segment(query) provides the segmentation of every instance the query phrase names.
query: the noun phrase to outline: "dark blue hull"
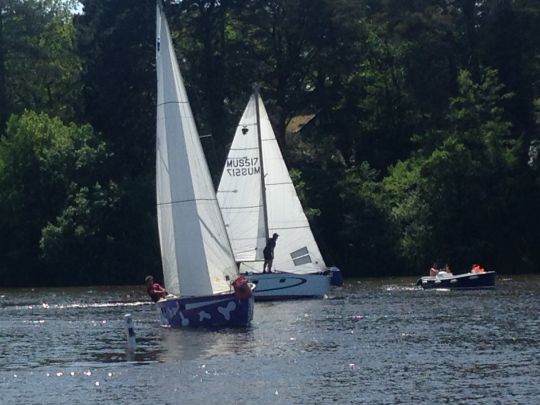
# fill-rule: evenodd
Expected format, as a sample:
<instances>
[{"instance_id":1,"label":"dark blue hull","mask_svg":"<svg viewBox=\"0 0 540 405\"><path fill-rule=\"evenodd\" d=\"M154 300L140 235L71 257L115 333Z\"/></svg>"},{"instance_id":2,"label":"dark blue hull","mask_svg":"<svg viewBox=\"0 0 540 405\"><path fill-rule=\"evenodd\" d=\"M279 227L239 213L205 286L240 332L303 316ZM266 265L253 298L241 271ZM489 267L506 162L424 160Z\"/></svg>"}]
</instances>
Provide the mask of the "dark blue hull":
<instances>
[{"instance_id":1,"label":"dark blue hull","mask_svg":"<svg viewBox=\"0 0 540 405\"><path fill-rule=\"evenodd\" d=\"M436 276L434 277L428 276L420 278L416 283L426 289L450 289L454 290L463 289L488 289L495 288L496 272L492 271L481 273L470 273L441 277Z\"/></svg>"},{"instance_id":2,"label":"dark blue hull","mask_svg":"<svg viewBox=\"0 0 540 405\"><path fill-rule=\"evenodd\" d=\"M162 324L171 327L212 327L247 326L253 318L254 300L253 296L245 299L239 299L234 292L233 293L201 297L185 298L170 298L156 302L160 312Z\"/></svg>"}]
</instances>

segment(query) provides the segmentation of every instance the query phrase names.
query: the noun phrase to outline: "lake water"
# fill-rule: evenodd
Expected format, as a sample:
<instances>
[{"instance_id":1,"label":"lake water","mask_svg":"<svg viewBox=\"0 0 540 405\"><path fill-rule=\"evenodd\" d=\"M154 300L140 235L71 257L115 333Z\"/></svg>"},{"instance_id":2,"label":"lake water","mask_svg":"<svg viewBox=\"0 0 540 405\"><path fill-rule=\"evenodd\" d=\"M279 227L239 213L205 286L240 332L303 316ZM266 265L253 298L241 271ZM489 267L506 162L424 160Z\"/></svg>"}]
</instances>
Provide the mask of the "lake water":
<instances>
[{"instance_id":1,"label":"lake water","mask_svg":"<svg viewBox=\"0 0 540 405\"><path fill-rule=\"evenodd\" d=\"M161 328L153 305L148 303L143 286L131 287L59 289L0 289L0 403L5 404L92 404L96 403L145 404L344 404L355 403L384 404L405 403L540 404L540 277L498 277L496 291L425 291L415 288L413 279L346 280L344 288L333 288L327 299L257 303L252 326L246 329L207 330L173 330ZM134 354L127 352L123 318L125 313L131 313L135 326L137 346Z\"/></svg>"}]
</instances>

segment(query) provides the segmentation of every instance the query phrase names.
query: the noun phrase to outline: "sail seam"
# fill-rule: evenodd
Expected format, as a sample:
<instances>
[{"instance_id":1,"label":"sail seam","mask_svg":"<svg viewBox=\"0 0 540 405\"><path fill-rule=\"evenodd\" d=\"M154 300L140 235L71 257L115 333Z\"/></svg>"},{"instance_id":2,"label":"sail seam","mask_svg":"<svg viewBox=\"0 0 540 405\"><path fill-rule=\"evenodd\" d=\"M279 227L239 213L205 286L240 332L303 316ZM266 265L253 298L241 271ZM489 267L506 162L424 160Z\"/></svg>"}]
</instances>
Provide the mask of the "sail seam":
<instances>
[{"instance_id":1,"label":"sail seam","mask_svg":"<svg viewBox=\"0 0 540 405\"><path fill-rule=\"evenodd\" d=\"M201 198L197 199L181 200L177 201L165 202L157 203L158 206L165 205L170 205L184 203L190 202L205 201L217 201L216 199L206 198Z\"/></svg>"},{"instance_id":2,"label":"sail seam","mask_svg":"<svg viewBox=\"0 0 540 405\"><path fill-rule=\"evenodd\" d=\"M291 182L282 182L278 183L266 183L267 188L269 186L286 185L295 185Z\"/></svg>"},{"instance_id":3,"label":"sail seam","mask_svg":"<svg viewBox=\"0 0 540 405\"><path fill-rule=\"evenodd\" d=\"M231 148L230 151L234 151L251 150L258 150L258 147L250 147L248 148ZM243 157L229 157L229 159L242 159L245 157L241 156Z\"/></svg>"},{"instance_id":4,"label":"sail seam","mask_svg":"<svg viewBox=\"0 0 540 405\"><path fill-rule=\"evenodd\" d=\"M240 209L255 208L259 208L263 206L261 205L254 205L252 206L243 206L229 207L225 207L221 206L219 207L223 210L228 209Z\"/></svg>"},{"instance_id":5,"label":"sail seam","mask_svg":"<svg viewBox=\"0 0 540 405\"><path fill-rule=\"evenodd\" d=\"M295 229L299 229L310 228L308 224L307 226L303 226L285 227L270 227L270 229L274 231L277 230L282 230Z\"/></svg>"},{"instance_id":6,"label":"sail seam","mask_svg":"<svg viewBox=\"0 0 540 405\"><path fill-rule=\"evenodd\" d=\"M189 104L189 102L187 101L166 101L168 102L159 103L158 102L157 107L169 104Z\"/></svg>"}]
</instances>

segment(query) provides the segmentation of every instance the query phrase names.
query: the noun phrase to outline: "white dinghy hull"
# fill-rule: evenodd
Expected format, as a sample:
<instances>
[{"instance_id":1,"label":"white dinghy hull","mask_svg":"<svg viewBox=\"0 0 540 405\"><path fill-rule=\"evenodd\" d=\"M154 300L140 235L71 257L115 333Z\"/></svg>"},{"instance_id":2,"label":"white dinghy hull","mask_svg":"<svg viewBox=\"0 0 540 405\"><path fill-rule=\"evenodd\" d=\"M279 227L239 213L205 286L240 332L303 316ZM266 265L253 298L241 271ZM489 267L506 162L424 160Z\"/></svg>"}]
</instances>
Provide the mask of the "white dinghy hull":
<instances>
[{"instance_id":1,"label":"white dinghy hull","mask_svg":"<svg viewBox=\"0 0 540 405\"><path fill-rule=\"evenodd\" d=\"M256 285L254 292L255 300L259 301L270 300L296 299L313 298L321 298L325 296L330 286L331 274L300 274L276 272L274 273L267 273L247 274L246 276L250 282Z\"/></svg>"}]
</instances>

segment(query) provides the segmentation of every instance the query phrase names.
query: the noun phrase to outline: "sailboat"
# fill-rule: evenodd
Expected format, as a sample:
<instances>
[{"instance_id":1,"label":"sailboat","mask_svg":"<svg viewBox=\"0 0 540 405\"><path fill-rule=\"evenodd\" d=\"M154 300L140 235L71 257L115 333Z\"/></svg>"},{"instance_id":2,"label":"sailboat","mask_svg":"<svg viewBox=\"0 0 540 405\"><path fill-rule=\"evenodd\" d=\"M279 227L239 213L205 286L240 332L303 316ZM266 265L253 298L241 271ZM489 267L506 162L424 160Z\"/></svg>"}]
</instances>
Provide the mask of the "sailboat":
<instances>
[{"instance_id":1,"label":"sailboat","mask_svg":"<svg viewBox=\"0 0 540 405\"><path fill-rule=\"evenodd\" d=\"M165 286L170 295L156 303L163 324L171 327L194 326L245 326L252 320L254 301L251 289L245 277L239 275L218 203L175 54L167 22L160 1L157 5L157 35L156 52L157 92L156 167L156 187L158 227Z\"/></svg>"},{"instance_id":2,"label":"sailboat","mask_svg":"<svg viewBox=\"0 0 540 405\"><path fill-rule=\"evenodd\" d=\"M229 151L218 189L217 196L236 261L240 264L240 272L247 275L248 280L257 286L254 292L256 300L266 300L323 297L328 290L333 272L327 268L317 245L289 174L274 133L263 102L256 88L242 115ZM270 236L275 233L279 236L274 252L274 271L263 273L263 251Z\"/></svg>"}]
</instances>

